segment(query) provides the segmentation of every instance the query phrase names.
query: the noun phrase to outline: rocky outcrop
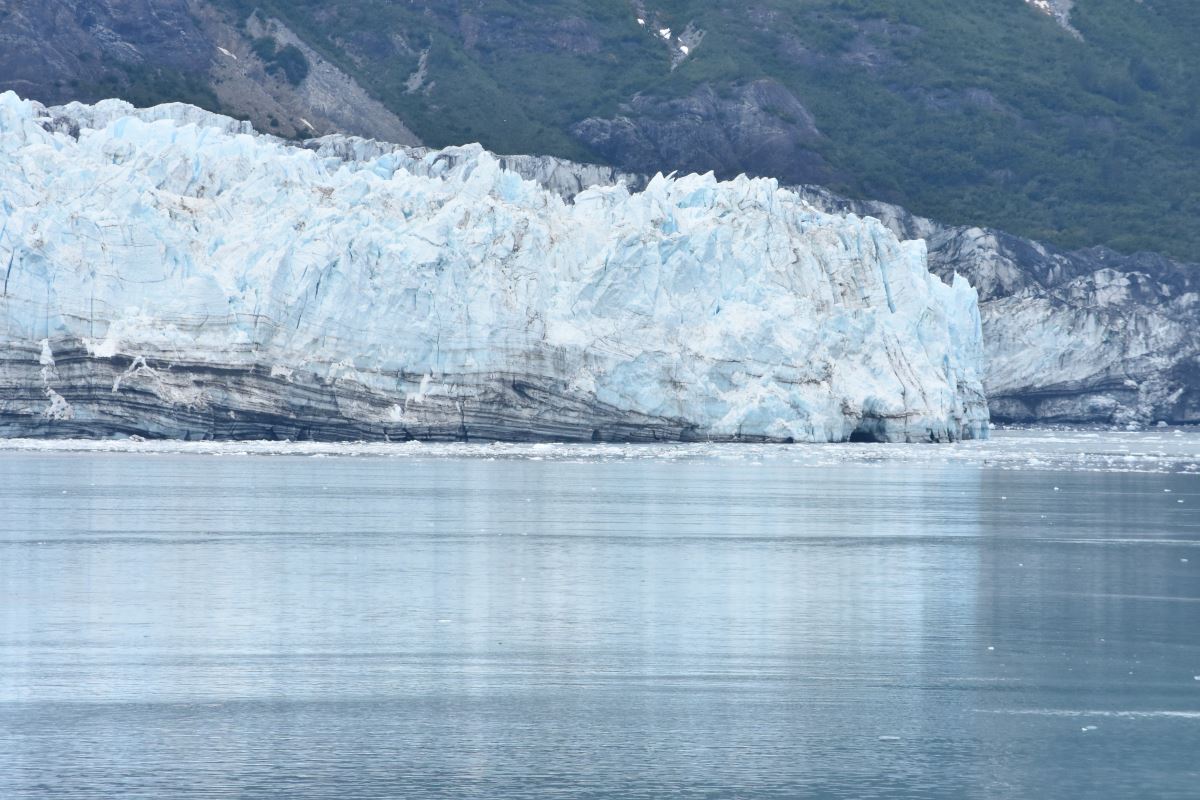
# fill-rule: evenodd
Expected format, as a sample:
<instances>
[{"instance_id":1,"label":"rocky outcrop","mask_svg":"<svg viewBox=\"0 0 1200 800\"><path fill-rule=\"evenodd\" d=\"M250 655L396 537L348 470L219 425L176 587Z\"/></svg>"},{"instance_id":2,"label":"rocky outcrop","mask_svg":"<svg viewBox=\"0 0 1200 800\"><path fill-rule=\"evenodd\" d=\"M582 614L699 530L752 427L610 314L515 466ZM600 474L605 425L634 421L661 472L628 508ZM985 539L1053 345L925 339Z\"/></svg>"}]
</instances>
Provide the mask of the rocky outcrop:
<instances>
[{"instance_id":1,"label":"rocky outcrop","mask_svg":"<svg viewBox=\"0 0 1200 800\"><path fill-rule=\"evenodd\" d=\"M237 20L206 0L43 0L39 2L0 3L0 91L8 90L52 104L80 100L92 101L132 91L177 100L181 94L251 121L257 129L294 139L340 131L412 145L421 144L401 119L279 21L254 14ZM255 36L300 48L309 66L307 76L296 85L270 73L251 45Z\"/></svg>"},{"instance_id":2,"label":"rocky outcrop","mask_svg":"<svg viewBox=\"0 0 1200 800\"><path fill-rule=\"evenodd\" d=\"M373 97L349 75L324 57L278 19L252 15L245 21L244 32L219 23L219 16L210 12L205 17L216 40L224 40L228 44L219 50L212 70L214 90L223 103L233 108L245 108L259 129L299 138L334 132L345 132L407 145L420 145L420 140L398 116ZM246 34L252 37L268 37L282 47L291 46L300 50L309 66L307 76L296 86L267 74L246 41ZM279 108L276 118L287 128L280 130L271 127L270 107Z\"/></svg>"},{"instance_id":3,"label":"rocky outcrop","mask_svg":"<svg viewBox=\"0 0 1200 800\"><path fill-rule=\"evenodd\" d=\"M476 146L414 153L361 140L325 140L308 149L239 131L234 120L206 127L168 109L136 113L118 103L48 109L0 93L0 265L0 434L62 436L132 433L195 438L262 437L572 440L942 441L986 434L987 416L980 381L982 346L975 294L961 277L946 284L928 271L922 242L902 243L876 220L822 213L770 179L655 178L636 194L623 185L586 189L568 202ZM569 193L562 162L513 161Z\"/></svg>"},{"instance_id":4,"label":"rocky outcrop","mask_svg":"<svg viewBox=\"0 0 1200 800\"><path fill-rule=\"evenodd\" d=\"M203 74L208 69L213 47L189 11L187 0L40 0L36 2L4 2L0 19L0 90L9 89L50 102L63 102L77 98L87 84L121 72L121 65L165 67L182 72Z\"/></svg>"}]
</instances>

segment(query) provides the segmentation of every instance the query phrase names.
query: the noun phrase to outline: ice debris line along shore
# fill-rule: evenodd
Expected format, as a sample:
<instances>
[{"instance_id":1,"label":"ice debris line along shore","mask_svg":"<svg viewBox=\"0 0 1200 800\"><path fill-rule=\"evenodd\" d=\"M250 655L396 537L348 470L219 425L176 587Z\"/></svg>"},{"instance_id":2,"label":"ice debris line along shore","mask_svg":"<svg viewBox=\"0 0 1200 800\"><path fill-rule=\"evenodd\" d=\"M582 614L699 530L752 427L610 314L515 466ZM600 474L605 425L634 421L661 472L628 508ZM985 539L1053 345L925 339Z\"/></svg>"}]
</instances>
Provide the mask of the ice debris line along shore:
<instances>
[{"instance_id":1,"label":"ice debris line along shore","mask_svg":"<svg viewBox=\"0 0 1200 800\"><path fill-rule=\"evenodd\" d=\"M656 176L640 193L621 185L583 190L569 202L475 145L428 152L381 148L338 136L299 147L252 131L247 124L177 103L140 111L121 101L47 108L8 92L0 104L0 436L141 435L187 438L819 441L943 441L987 435L980 322L975 291L960 277L948 286L927 270L923 242L901 242L875 219L822 213L770 179Z\"/></svg>"}]
</instances>

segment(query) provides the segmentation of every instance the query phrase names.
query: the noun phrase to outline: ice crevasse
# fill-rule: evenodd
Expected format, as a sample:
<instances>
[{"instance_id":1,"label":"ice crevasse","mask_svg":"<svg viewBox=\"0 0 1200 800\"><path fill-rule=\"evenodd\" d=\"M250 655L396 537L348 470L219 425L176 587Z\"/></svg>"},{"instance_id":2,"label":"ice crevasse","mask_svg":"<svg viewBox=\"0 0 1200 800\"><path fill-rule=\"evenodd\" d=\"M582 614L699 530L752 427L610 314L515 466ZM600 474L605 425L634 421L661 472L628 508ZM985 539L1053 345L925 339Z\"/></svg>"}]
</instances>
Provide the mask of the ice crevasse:
<instances>
[{"instance_id":1,"label":"ice crevasse","mask_svg":"<svg viewBox=\"0 0 1200 800\"><path fill-rule=\"evenodd\" d=\"M472 145L428 152L381 148L342 136L300 146L251 131L244 123L178 104L140 110L120 101L47 108L7 92L0 100L0 436L99 436L133 434L195 438L840 441L943 441L987 435L977 294L960 276L948 286L927 270L923 241L900 241L875 219L825 214L769 179L657 176L636 193L621 185L586 189L570 200L506 167L505 160Z\"/></svg>"}]
</instances>

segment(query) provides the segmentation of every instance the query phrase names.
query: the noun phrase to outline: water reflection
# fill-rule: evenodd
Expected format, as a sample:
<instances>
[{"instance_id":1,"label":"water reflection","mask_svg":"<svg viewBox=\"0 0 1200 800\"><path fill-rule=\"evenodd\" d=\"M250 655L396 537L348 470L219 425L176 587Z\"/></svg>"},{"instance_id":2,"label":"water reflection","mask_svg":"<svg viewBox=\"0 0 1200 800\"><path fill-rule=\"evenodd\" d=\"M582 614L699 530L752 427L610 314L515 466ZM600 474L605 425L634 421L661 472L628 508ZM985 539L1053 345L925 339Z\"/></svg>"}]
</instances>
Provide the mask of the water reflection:
<instances>
[{"instance_id":1,"label":"water reflection","mask_svg":"<svg viewBox=\"0 0 1200 800\"><path fill-rule=\"evenodd\" d=\"M1197 779L1194 753L1200 750L1200 669L1200 533L1195 476L1000 470L958 463L802 465L779 459L622 462L4 453L0 455L0 588L0 723L0 796L365 797L678 796L829 797L1091 797L1188 796ZM1184 714L1116 716L1131 711Z\"/></svg>"}]
</instances>

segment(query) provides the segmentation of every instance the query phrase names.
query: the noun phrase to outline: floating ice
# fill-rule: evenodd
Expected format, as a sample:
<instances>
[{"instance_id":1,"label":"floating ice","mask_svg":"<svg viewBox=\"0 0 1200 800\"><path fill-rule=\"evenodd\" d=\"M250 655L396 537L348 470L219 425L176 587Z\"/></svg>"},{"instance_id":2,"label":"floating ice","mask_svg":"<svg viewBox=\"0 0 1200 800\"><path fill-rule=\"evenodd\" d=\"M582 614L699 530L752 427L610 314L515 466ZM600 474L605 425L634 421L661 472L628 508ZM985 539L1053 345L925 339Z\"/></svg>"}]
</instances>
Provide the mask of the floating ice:
<instances>
[{"instance_id":1,"label":"floating ice","mask_svg":"<svg viewBox=\"0 0 1200 800\"><path fill-rule=\"evenodd\" d=\"M846 464L879 469L947 467L953 469L1022 470L1034 454L1046 465L1038 469L1060 472L1190 474L1200 471L1200 458L1192 443L1200 439L1200 432L1188 432L1164 458L1131 466L1113 463L1107 456L1112 443L1083 433L1001 430L988 441L966 441L942 447L889 444L818 444L801 448L767 444L683 443L665 444L565 443L542 449L530 443L474 443L258 441L225 442L119 438L99 440L0 439L0 452L121 452L153 454L292 456L374 457L419 460L469 459L492 460L529 460L533 458L562 463L685 462L716 459L732 464L762 462L821 468ZM1119 434L1123 440L1146 439L1143 446L1158 446L1151 435ZM1131 539L1112 542L1135 544L1160 540ZM1192 545L1196 543L1171 540L1163 543Z\"/></svg>"}]
</instances>

